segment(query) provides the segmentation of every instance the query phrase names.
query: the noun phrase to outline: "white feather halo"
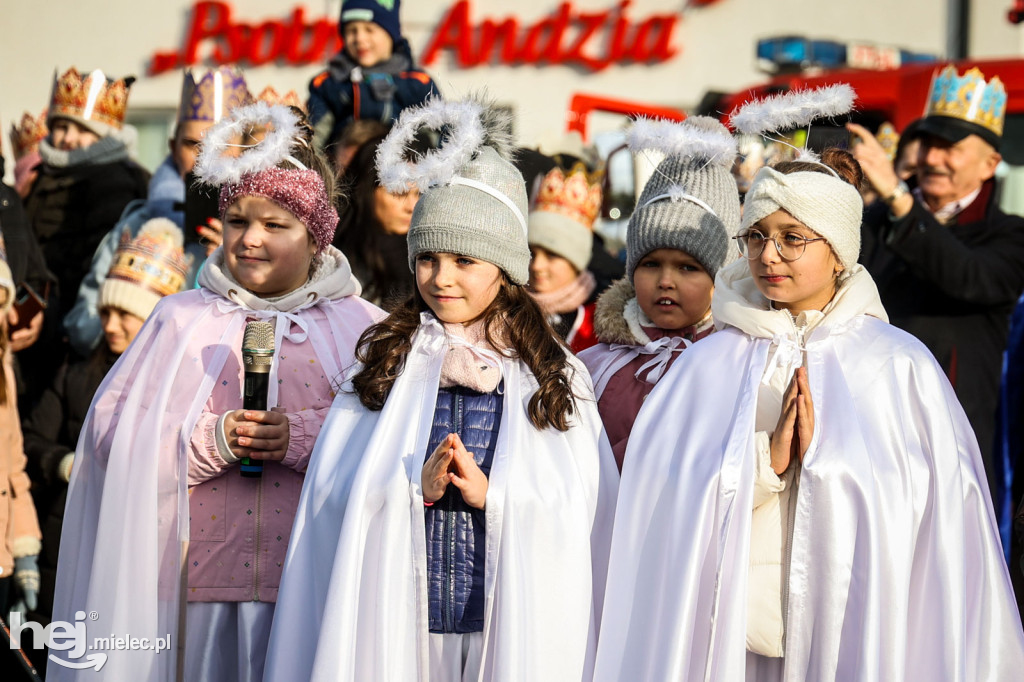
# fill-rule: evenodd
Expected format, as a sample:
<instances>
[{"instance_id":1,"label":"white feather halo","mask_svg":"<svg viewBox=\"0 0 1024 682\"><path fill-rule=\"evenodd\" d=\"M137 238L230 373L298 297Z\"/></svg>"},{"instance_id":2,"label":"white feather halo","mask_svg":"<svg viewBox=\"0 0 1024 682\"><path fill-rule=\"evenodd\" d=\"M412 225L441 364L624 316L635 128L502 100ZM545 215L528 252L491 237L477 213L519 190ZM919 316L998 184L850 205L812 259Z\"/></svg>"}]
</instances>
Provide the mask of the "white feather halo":
<instances>
[{"instance_id":1,"label":"white feather halo","mask_svg":"<svg viewBox=\"0 0 1024 682\"><path fill-rule=\"evenodd\" d=\"M645 150L658 151L668 156L691 157L703 158L727 168L731 169L737 153L737 142L720 123L721 132L708 127L655 119L641 117L636 119L626 134L626 140L631 152L638 153Z\"/></svg>"},{"instance_id":2,"label":"white feather halo","mask_svg":"<svg viewBox=\"0 0 1024 682\"><path fill-rule=\"evenodd\" d=\"M261 101L256 103L235 109L226 117L206 131L195 166L194 173L203 183L216 186L239 182L242 176L276 166L291 154L291 148L298 130L298 118L287 106L271 105ZM239 146L232 142L253 127L269 128L264 138L252 147L246 148L239 156L232 156L226 153L230 148Z\"/></svg>"},{"instance_id":3,"label":"white feather halo","mask_svg":"<svg viewBox=\"0 0 1024 682\"><path fill-rule=\"evenodd\" d=\"M805 127L817 118L830 118L844 115L852 110L856 95L852 87L844 82L809 90L798 90L745 103L730 113L730 124L738 131L745 134L762 135L766 133L794 130Z\"/></svg>"},{"instance_id":4,"label":"white feather halo","mask_svg":"<svg viewBox=\"0 0 1024 682\"><path fill-rule=\"evenodd\" d=\"M462 167L469 163L484 142L487 133L481 118L485 105L473 100L449 101L435 97L419 107L404 110L397 123L377 149L376 162L380 184L390 192L403 193L414 183L422 192L433 186L448 184ZM440 129L446 126L451 128L448 141L439 149L425 154L415 164L406 160L406 153L417 132L422 128Z\"/></svg>"}]
</instances>

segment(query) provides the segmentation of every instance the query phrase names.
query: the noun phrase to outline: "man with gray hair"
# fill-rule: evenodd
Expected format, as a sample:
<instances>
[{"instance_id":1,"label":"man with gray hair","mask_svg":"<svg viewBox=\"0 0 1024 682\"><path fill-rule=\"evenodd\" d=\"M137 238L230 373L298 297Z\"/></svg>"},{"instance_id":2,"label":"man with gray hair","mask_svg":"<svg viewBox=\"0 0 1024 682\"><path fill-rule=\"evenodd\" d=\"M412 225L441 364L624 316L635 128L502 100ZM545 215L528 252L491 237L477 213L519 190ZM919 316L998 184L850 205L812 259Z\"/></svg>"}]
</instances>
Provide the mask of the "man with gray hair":
<instances>
[{"instance_id":1,"label":"man with gray hair","mask_svg":"<svg viewBox=\"0 0 1024 682\"><path fill-rule=\"evenodd\" d=\"M847 127L860 141L852 149L870 185L883 199L868 210L864 222L861 261L873 275L892 323L918 337L933 352L949 378L977 436L996 504L1005 491L1004 467L993 461L994 433L1002 354L1006 346L1009 318L1015 302L1024 289L1024 218L1003 214L998 205L994 174L1002 157L999 152L1006 109L1006 93L998 77L986 82L978 68L961 75L950 65L934 78L926 116L916 124L921 139L915 189L898 179L880 146L865 128L850 123Z\"/></svg>"}]
</instances>

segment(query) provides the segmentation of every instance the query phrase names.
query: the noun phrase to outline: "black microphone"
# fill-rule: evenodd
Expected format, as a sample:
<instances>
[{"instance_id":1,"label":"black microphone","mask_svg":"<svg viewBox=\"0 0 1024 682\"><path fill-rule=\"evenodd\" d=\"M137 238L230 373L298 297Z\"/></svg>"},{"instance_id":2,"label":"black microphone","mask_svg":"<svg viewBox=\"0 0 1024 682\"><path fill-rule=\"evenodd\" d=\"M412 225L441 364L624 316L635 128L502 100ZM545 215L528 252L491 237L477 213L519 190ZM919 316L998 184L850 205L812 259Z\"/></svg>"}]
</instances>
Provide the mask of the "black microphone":
<instances>
[{"instance_id":1,"label":"black microphone","mask_svg":"<svg viewBox=\"0 0 1024 682\"><path fill-rule=\"evenodd\" d=\"M273 324L266 321L256 320L246 324L242 345L242 355L244 368L243 409L266 411L271 366L275 349ZM257 478L262 476L263 461L244 457L240 461L241 476Z\"/></svg>"}]
</instances>

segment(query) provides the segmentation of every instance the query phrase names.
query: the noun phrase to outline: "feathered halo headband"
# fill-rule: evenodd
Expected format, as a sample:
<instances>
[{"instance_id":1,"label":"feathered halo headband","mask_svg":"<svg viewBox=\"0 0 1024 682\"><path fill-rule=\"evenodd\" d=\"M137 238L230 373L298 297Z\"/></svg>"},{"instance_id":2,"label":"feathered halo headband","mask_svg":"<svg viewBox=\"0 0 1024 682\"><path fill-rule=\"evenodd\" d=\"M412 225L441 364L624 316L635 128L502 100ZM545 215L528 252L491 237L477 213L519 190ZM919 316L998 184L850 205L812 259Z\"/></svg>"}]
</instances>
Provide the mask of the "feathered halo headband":
<instances>
[{"instance_id":1,"label":"feathered halo headband","mask_svg":"<svg viewBox=\"0 0 1024 682\"><path fill-rule=\"evenodd\" d=\"M698 125L689 120L679 123L663 120L655 120L642 117L637 119L626 133L626 141L631 151L635 154L651 151L658 151L669 157L684 157L704 160L704 167L714 164L731 171L737 152L737 142L724 127L716 123L717 129L709 125ZM685 200L697 205L712 215L718 217L716 213L706 202L691 194L681 185L673 184L665 192L650 199L637 210L658 201L667 199L676 202Z\"/></svg>"},{"instance_id":2,"label":"feathered halo headband","mask_svg":"<svg viewBox=\"0 0 1024 682\"><path fill-rule=\"evenodd\" d=\"M391 193L405 193L414 185L423 193L434 187L449 185L464 185L483 191L501 202L512 211L525 232L527 228L526 218L515 202L503 193L482 182L461 176L460 172L474 159L483 146L492 147L502 158L510 159L514 146L508 114L487 102L483 94L463 100L454 101L433 97L420 106L404 110L393 128L377 149L376 163L380 185ZM408 159L413 155L411 145L417 134L424 129L445 131L445 140L439 149L424 154L414 161Z\"/></svg>"},{"instance_id":3,"label":"feathered halo headband","mask_svg":"<svg viewBox=\"0 0 1024 682\"><path fill-rule=\"evenodd\" d=\"M853 109L856 94L850 84L840 83L809 90L798 90L748 102L735 109L730 115L730 123L739 133L759 135L769 140L769 134L804 128L818 118L833 118L847 114ZM789 145L798 151L797 160L821 163L818 157L812 150L798 148ZM835 171L825 166L835 176Z\"/></svg>"},{"instance_id":4,"label":"feathered halo headband","mask_svg":"<svg viewBox=\"0 0 1024 682\"><path fill-rule=\"evenodd\" d=\"M299 119L287 106L258 103L234 109L228 116L206 131L195 166L195 175L200 182L220 187L219 209L222 216L230 205L241 196L260 196L266 198L295 215L311 233L317 245L317 255L331 243L338 221L338 214L328 198L323 178L317 171L308 169L291 154L299 132ZM266 132L263 138L252 144L240 144L235 142L255 130ZM278 165L286 161L295 168L282 168ZM235 149L243 150L239 155L228 153Z\"/></svg>"}]
</instances>

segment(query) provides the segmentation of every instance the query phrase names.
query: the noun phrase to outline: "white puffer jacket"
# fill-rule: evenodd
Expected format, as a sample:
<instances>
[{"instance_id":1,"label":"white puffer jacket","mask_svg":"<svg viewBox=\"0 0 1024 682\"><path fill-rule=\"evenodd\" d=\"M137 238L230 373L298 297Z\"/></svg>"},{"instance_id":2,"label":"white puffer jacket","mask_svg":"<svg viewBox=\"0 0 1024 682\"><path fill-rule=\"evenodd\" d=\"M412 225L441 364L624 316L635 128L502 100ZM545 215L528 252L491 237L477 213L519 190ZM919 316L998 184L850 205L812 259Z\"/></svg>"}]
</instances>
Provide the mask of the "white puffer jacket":
<instances>
[{"instance_id":1,"label":"white puffer jacket","mask_svg":"<svg viewBox=\"0 0 1024 682\"><path fill-rule=\"evenodd\" d=\"M819 327L840 325L859 315L865 314L888 321L874 283L862 266L855 266L840 282L835 296L822 311L805 311L795 318L787 310L774 310L757 289L746 262L739 261L719 271L712 308L718 327L733 326L754 337L773 339L759 391L755 424L758 453L752 517L746 642L748 651L771 657L782 657L785 649L785 620L788 578L788 551L799 480L799 463L794 461L780 478L770 467L770 439L781 414L783 396L796 369L805 363L804 345L813 330Z\"/></svg>"}]
</instances>

